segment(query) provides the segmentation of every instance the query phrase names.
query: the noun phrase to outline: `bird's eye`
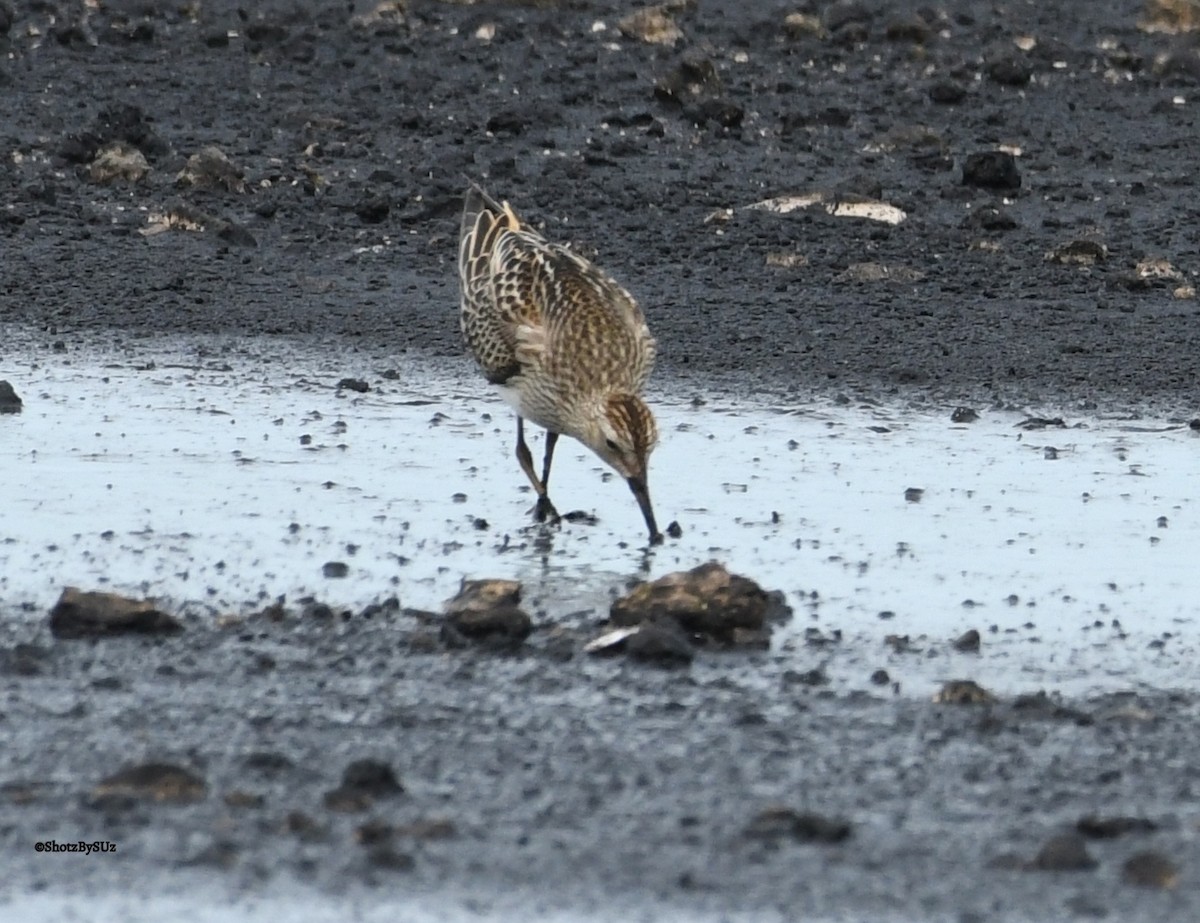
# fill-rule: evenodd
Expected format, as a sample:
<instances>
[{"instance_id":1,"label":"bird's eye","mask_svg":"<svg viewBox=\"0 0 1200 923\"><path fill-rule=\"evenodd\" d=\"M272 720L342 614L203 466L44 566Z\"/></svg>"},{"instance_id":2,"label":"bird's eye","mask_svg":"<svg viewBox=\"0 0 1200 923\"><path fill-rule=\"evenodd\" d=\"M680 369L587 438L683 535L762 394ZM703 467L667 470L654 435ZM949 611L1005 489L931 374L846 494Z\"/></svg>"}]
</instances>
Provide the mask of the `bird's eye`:
<instances>
[{"instance_id":1,"label":"bird's eye","mask_svg":"<svg viewBox=\"0 0 1200 923\"><path fill-rule=\"evenodd\" d=\"M612 439L606 439L606 445L609 450L617 453L620 449L619 445Z\"/></svg>"}]
</instances>

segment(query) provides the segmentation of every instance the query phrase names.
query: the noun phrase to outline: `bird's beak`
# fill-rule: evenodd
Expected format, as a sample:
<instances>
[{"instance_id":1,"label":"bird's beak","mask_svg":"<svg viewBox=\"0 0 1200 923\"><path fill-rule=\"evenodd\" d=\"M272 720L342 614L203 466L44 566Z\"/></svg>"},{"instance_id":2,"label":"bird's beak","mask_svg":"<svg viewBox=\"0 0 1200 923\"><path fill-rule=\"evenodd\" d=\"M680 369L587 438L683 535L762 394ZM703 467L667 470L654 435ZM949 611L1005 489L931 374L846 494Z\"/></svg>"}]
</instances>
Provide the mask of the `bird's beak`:
<instances>
[{"instance_id":1,"label":"bird's beak","mask_svg":"<svg viewBox=\"0 0 1200 923\"><path fill-rule=\"evenodd\" d=\"M627 479L630 487L637 501L642 512L649 531L651 546L663 543L663 537L657 528L645 476L634 475Z\"/></svg>"}]
</instances>

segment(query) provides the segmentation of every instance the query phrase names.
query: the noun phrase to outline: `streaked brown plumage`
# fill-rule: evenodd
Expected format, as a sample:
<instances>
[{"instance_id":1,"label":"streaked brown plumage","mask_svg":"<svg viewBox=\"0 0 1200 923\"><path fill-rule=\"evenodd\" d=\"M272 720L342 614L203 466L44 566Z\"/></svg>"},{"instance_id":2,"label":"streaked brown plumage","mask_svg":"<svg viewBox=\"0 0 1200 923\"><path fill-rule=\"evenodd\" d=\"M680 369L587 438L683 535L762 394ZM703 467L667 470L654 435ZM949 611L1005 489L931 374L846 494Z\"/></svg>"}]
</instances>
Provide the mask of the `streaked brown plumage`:
<instances>
[{"instance_id":1,"label":"streaked brown plumage","mask_svg":"<svg viewBox=\"0 0 1200 923\"><path fill-rule=\"evenodd\" d=\"M647 488L647 463L658 437L654 417L640 395L654 363L655 345L639 307L629 293L591 263L564 246L551 243L521 221L508 203L498 203L473 184L466 193L459 250L462 329L467 345L490 383L496 385L517 413L517 458L539 497L535 513L540 521L558 516L546 492L553 453L559 433L578 439L626 478L640 506L653 544L661 542ZM525 418L547 430L546 449L541 478L537 477L522 428Z\"/></svg>"}]
</instances>

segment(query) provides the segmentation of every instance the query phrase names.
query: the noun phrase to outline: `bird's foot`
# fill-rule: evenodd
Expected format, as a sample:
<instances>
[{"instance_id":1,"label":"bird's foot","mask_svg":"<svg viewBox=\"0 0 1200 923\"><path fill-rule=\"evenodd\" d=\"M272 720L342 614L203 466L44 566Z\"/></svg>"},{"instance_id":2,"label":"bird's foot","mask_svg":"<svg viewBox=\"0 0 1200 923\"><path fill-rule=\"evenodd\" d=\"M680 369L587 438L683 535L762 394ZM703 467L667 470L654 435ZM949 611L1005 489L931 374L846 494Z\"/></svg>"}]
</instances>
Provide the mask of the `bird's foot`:
<instances>
[{"instance_id":1,"label":"bird's foot","mask_svg":"<svg viewBox=\"0 0 1200 923\"><path fill-rule=\"evenodd\" d=\"M548 522L552 525L557 525L561 523L561 518L553 504L545 494L538 497L533 513L537 523Z\"/></svg>"}]
</instances>

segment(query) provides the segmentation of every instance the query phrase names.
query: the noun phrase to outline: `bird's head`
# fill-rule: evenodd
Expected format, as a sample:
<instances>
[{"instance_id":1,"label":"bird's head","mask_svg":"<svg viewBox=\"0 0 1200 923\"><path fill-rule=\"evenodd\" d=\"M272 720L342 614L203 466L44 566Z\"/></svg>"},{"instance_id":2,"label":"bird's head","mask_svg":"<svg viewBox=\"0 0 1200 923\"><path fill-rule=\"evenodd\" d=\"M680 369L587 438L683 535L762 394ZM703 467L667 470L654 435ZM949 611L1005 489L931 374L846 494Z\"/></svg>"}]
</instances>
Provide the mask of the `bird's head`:
<instances>
[{"instance_id":1,"label":"bird's head","mask_svg":"<svg viewBox=\"0 0 1200 923\"><path fill-rule=\"evenodd\" d=\"M602 459L626 479L640 506L650 534L650 542L655 545L663 540L657 529L648 491L647 477L649 456L658 441L657 427L652 412L638 395L627 393L615 393L607 396L599 405L598 412L590 416L583 441Z\"/></svg>"}]
</instances>

